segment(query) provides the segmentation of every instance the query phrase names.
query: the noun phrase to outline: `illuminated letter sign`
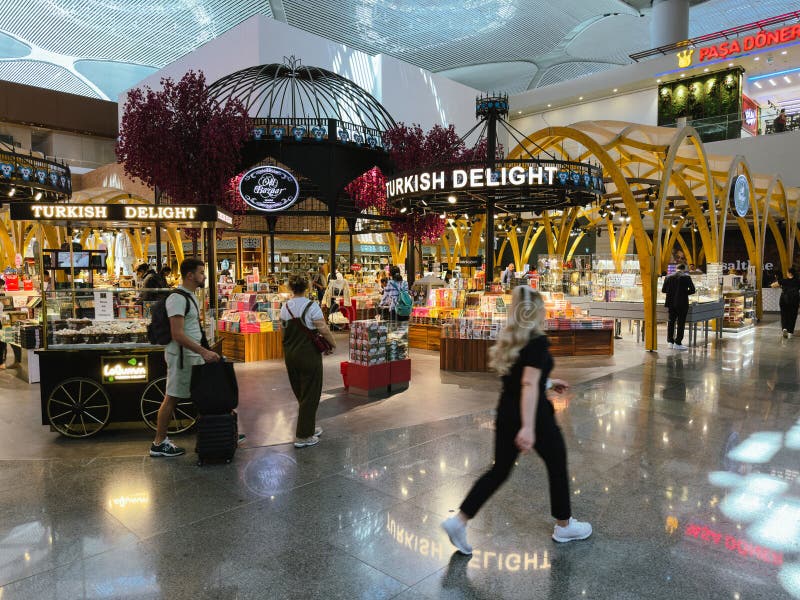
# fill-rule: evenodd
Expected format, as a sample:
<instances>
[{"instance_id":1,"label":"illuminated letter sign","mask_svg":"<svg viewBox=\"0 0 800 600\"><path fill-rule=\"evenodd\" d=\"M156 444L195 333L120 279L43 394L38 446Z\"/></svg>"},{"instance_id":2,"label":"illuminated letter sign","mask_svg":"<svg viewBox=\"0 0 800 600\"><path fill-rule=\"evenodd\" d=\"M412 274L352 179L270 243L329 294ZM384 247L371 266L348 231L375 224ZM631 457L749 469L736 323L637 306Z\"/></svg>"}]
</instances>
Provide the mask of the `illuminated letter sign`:
<instances>
[{"instance_id":1,"label":"illuminated letter sign","mask_svg":"<svg viewBox=\"0 0 800 600\"><path fill-rule=\"evenodd\" d=\"M299 194L299 184L292 174L281 168L270 166L261 166L250 170L242 178L239 185L239 191L242 198L249 206L263 212L278 212L287 209L297 201Z\"/></svg>"},{"instance_id":2,"label":"illuminated letter sign","mask_svg":"<svg viewBox=\"0 0 800 600\"><path fill-rule=\"evenodd\" d=\"M744 52L749 52L781 45L800 39L800 24L794 24L772 31L760 31L756 34L750 35L743 38L736 39L705 47L699 48L699 63L717 59L722 60ZM680 68L691 66L691 52L687 50L678 54ZM688 58L684 57L688 52Z\"/></svg>"},{"instance_id":3,"label":"illuminated letter sign","mask_svg":"<svg viewBox=\"0 0 800 600\"><path fill-rule=\"evenodd\" d=\"M143 382L148 380L148 357L145 355L136 355L132 356L101 356L101 375L103 384L113 384Z\"/></svg>"}]
</instances>

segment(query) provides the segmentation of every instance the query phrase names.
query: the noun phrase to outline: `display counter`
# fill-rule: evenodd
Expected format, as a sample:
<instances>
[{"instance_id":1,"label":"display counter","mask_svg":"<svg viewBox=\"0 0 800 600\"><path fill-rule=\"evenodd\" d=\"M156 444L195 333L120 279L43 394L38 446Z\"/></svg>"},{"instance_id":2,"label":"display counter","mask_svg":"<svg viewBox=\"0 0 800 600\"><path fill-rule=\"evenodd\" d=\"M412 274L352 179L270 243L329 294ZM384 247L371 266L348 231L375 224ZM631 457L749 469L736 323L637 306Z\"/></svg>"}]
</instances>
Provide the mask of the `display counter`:
<instances>
[{"instance_id":1,"label":"display counter","mask_svg":"<svg viewBox=\"0 0 800 600\"><path fill-rule=\"evenodd\" d=\"M724 301L723 333L740 333L754 329L755 325L755 301L756 295L755 291L727 291L723 293Z\"/></svg>"},{"instance_id":2,"label":"display counter","mask_svg":"<svg viewBox=\"0 0 800 600\"><path fill-rule=\"evenodd\" d=\"M342 364L342 373L345 378L345 386L351 393L370 396L382 397L408 388L411 377L411 366L408 353L409 345L408 324L394 321L366 320L351 323L349 346L349 361Z\"/></svg>"},{"instance_id":3,"label":"display counter","mask_svg":"<svg viewBox=\"0 0 800 600\"><path fill-rule=\"evenodd\" d=\"M217 323L217 337L222 343L222 352L225 357L236 361L249 362L283 358L282 336L280 321L280 310L290 295L282 293L253 292L233 293L227 310L223 310Z\"/></svg>"}]
</instances>

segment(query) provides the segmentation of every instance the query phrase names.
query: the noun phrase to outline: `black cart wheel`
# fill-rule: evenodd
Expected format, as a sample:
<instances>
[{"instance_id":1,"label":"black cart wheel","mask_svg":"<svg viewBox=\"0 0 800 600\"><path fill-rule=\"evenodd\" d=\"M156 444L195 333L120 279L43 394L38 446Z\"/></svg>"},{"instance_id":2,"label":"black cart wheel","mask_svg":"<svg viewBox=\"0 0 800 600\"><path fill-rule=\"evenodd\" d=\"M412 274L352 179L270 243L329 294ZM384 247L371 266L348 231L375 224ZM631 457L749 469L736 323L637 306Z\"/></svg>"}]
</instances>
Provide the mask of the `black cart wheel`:
<instances>
[{"instance_id":1,"label":"black cart wheel","mask_svg":"<svg viewBox=\"0 0 800 600\"><path fill-rule=\"evenodd\" d=\"M140 411L143 419L149 428L155 431L157 427L157 417L158 411L164 399L166 390L166 376L151 381L145 388L140 398ZM196 419L196 408L191 400L179 400L168 426L168 434L175 434L187 431L194 426Z\"/></svg>"},{"instance_id":2,"label":"black cart wheel","mask_svg":"<svg viewBox=\"0 0 800 600\"><path fill-rule=\"evenodd\" d=\"M93 435L100 431L108 422L111 412L111 404L107 393L96 381L85 378L69 378L58 384L50 394L47 401L47 416L51 426L64 436L75 438L85 438Z\"/></svg>"}]
</instances>

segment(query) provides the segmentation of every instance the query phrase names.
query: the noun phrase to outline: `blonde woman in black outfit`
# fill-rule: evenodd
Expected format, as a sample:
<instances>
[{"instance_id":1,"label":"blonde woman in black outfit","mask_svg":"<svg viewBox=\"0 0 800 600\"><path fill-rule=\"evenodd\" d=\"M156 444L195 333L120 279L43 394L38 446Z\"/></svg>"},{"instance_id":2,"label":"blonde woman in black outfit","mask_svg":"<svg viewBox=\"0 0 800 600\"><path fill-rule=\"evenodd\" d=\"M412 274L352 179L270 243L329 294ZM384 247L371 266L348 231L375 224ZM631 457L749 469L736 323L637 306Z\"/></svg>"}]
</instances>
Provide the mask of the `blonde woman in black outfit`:
<instances>
[{"instance_id":1,"label":"blonde woman in black outfit","mask_svg":"<svg viewBox=\"0 0 800 600\"><path fill-rule=\"evenodd\" d=\"M800 280L797 276L797 271L795 267L790 267L786 278L774 282L771 287L782 287L782 292L779 301L781 316L782 337L787 338L793 335L800 305Z\"/></svg>"},{"instance_id":2,"label":"blonde woman in black outfit","mask_svg":"<svg viewBox=\"0 0 800 600\"><path fill-rule=\"evenodd\" d=\"M472 554L472 548L467 541L466 528L468 521L474 517L483 505L508 477L520 452L527 454L533 448L545 462L549 479L551 511L556 523L552 537L557 543L589 538L592 532L591 524L578 521L572 517L567 467L566 448L561 431L554 418L554 407L545 394L549 386L559 392L568 388L568 384L561 380L547 380L554 364L549 349L549 342L543 331L545 312L544 303L539 293L526 286L517 286L512 293L512 305L507 324L490 353L491 365L502 377L503 386L496 417L495 450L495 463L475 484L461 505L459 513L445 520L442 525L454 546L463 554Z\"/></svg>"}]
</instances>

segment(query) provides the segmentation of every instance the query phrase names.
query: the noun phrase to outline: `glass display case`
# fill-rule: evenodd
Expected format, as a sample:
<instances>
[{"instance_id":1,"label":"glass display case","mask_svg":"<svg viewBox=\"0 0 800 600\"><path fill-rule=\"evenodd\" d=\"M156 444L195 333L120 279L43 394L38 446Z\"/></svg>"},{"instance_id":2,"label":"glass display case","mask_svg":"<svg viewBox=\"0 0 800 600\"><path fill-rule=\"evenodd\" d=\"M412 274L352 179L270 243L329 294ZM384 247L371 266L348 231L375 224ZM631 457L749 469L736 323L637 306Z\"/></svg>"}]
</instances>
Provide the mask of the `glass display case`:
<instances>
[{"instance_id":1,"label":"glass display case","mask_svg":"<svg viewBox=\"0 0 800 600\"><path fill-rule=\"evenodd\" d=\"M349 345L350 352L349 362L357 365L372 366L408 359L409 340L407 323L371 319L351 322Z\"/></svg>"},{"instance_id":2,"label":"glass display case","mask_svg":"<svg viewBox=\"0 0 800 600\"><path fill-rule=\"evenodd\" d=\"M47 335L46 347L52 349L85 349L109 347L130 349L151 346L147 337L147 327L150 321L150 309L160 298L169 293L169 289L159 290L155 289L139 290L124 288L80 288L76 289L58 289L47 293L45 298ZM203 306L202 300L198 297L198 305Z\"/></svg>"},{"instance_id":3,"label":"glass display case","mask_svg":"<svg viewBox=\"0 0 800 600\"><path fill-rule=\"evenodd\" d=\"M562 293L568 296L575 297L590 296L592 292L592 262L590 256L574 256L569 260L563 262L560 255L540 255L537 262L537 270L538 278L531 278L537 282L536 286L539 291L553 293Z\"/></svg>"}]
</instances>

